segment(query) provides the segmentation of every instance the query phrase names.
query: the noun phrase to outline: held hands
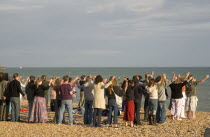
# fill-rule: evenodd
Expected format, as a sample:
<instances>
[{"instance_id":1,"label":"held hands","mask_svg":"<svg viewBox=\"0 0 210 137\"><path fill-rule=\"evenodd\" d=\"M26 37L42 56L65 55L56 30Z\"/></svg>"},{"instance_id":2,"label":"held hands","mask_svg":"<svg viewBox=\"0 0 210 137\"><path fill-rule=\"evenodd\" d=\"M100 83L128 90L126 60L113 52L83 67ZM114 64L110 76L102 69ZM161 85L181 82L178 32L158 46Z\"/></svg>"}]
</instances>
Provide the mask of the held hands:
<instances>
[{"instance_id":1,"label":"held hands","mask_svg":"<svg viewBox=\"0 0 210 137\"><path fill-rule=\"evenodd\" d=\"M207 76L204 78L208 79L209 77L209 75L205 75Z\"/></svg>"}]
</instances>

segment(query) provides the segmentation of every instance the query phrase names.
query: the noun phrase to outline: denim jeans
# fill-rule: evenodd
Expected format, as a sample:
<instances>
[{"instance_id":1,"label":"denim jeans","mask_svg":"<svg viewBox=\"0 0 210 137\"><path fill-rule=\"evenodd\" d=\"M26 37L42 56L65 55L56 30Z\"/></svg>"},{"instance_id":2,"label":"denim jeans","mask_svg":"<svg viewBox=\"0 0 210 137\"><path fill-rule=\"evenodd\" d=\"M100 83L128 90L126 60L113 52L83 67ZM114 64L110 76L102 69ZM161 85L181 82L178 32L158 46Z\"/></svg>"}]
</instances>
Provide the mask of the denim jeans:
<instances>
[{"instance_id":1,"label":"denim jeans","mask_svg":"<svg viewBox=\"0 0 210 137\"><path fill-rule=\"evenodd\" d=\"M11 122L18 122L20 119L20 98L18 97L12 97L10 98L11 104Z\"/></svg>"},{"instance_id":2,"label":"denim jeans","mask_svg":"<svg viewBox=\"0 0 210 137\"><path fill-rule=\"evenodd\" d=\"M158 103L157 116L156 114L157 123L164 123L166 119L166 112L167 110L166 105L166 101L159 101Z\"/></svg>"},{"instance_id":3,"label":"denim jeans","mask_svg":"<svg viewBox=\"0 0 210 137\"><path fill-rule=\"evenodd\" d=\"M92 125L90 124L92 124L93 112L93 107L92 109L93 104L93 100L85 100L85 107L84 120L84 124Z\"/></svg>"},{"instance_id":4,"label":"denim jeans","mask_svg":"<svg viewBox=\"0 0 210 137\"><path fill-rule=\"evenodd\" d=\"M109 109L108 120L108 124L112 124L112 113L114 109L114 124L117 124L118 123L117 119L118 113L118 107L116 103L116 100L115 99L111 99L110 101L109 99Z\"/></svg>"},{"instance_id":5,"label":"denim jeans","mask_svg":"<svg viewBox=\"0 0 210 137\"><path fill-rule=\"evenodd\" d=\"M96 108L94 108L93 122L93 126L98 127L100 127L101 117L102 113L102 109Z\"/></svg>"},{"instance_id":6,"label":"denim jeans","mask_svg":"<svg viewBox=\"0 0 210 137\"><path fill-rule=\"evenodd\" d=\"M59 113L59 120L58 124L61 124L63 119L63 115L65 110L65 108L67 108L69 119L70 124L73 125L73 121L72 106L72 100L62 100L61 103L61 105Z\"/></svg>"}]
</instances>

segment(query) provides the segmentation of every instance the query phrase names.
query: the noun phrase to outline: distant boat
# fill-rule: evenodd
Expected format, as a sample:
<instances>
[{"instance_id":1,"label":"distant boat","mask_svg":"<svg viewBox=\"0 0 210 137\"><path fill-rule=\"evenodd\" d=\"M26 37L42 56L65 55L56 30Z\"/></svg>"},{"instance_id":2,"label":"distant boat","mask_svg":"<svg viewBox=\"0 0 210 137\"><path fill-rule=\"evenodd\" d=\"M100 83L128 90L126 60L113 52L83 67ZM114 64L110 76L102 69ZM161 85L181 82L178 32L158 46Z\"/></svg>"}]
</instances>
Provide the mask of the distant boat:
<instances>
[{"instance_id":1,"label":"distant boat","mask_svg":"<svg viewBox=\"0 0 210 137\"><path fill-rule=\"evenodd\" d=\"M24 67L20 66L20 70L21 69Z\"/></svg>"},{"instance_id":2,"label":"distant boat","mask_svg":"<svg viewBox=\"0 0 210 137\"><path fill-rule=\"evenodd\" d=\"M5 67L0 67L0 70L5 70L7 68Z\"/></svg>"}]
</instances>

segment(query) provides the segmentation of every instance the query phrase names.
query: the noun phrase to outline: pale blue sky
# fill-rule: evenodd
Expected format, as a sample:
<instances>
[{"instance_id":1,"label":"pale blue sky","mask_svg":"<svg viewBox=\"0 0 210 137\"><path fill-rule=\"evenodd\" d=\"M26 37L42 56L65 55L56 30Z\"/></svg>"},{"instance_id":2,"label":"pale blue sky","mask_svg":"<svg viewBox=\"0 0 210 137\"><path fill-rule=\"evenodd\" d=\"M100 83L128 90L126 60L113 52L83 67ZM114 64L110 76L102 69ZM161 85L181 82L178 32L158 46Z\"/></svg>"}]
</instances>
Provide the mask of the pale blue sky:
<instances>
[{"instance_id":1,"label":"pale blue sky","mask_svg":"<svg viewBox=\"0 0 210 137\"><path fill-rule=\"evenodd\" d=\"M0 66L14 67L18 66L31 67L155 67L166 67L181 66L185 67L200 66L209 66L210 54L210 0L142 0L0 0Z\"/></svg>"}]
</instances>

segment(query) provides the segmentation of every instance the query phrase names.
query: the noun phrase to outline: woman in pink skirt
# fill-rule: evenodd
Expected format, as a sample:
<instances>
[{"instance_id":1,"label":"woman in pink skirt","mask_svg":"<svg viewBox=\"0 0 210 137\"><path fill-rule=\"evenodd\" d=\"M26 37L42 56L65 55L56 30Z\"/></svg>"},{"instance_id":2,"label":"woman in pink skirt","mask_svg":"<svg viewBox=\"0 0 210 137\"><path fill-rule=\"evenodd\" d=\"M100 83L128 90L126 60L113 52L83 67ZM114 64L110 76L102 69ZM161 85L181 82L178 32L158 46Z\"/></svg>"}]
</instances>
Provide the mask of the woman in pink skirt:
<instances>
[{"instance_id":1,"label":"woman in pink skirt","mask_svg":"<svg viewBox=\"0 0 210 137\"><path fill-rule=\"evenodd\" d=\"M44 123L48 121L48 116L46 106L46 102L44 96L44 91L49 89L50 86L52 82L52 79L49 83L49 86L46 87L43 85L41 80L38 80L37 83L37 87L34 100L31 114L29 121L29 122Z\"/></svg>"}]
</instances>

